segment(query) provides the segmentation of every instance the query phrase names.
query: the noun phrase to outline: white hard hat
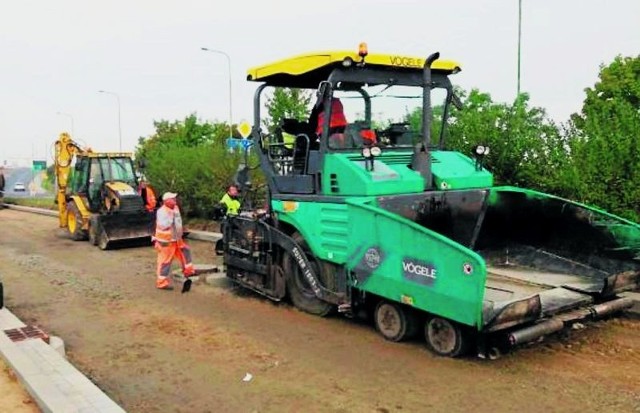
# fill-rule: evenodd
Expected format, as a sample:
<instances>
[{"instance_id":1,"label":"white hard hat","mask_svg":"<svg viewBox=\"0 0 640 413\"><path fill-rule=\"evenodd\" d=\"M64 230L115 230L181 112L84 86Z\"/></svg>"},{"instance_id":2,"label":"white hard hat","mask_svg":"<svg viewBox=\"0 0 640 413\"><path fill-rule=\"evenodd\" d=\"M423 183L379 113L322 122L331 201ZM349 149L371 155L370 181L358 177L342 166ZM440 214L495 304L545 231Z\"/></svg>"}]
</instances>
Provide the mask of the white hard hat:
<instances>
[{"instance_id":1,"label":"white hard hat","mask_svg":"<svg viewBox=\"0 0 640 413\"><path fill-rule=\"evenodd\" d=\"M169 199L176 198L178 194L177 193L169 192L165 192L162 197L162 200L165 201Z\"/></svg>"}]
</instances>

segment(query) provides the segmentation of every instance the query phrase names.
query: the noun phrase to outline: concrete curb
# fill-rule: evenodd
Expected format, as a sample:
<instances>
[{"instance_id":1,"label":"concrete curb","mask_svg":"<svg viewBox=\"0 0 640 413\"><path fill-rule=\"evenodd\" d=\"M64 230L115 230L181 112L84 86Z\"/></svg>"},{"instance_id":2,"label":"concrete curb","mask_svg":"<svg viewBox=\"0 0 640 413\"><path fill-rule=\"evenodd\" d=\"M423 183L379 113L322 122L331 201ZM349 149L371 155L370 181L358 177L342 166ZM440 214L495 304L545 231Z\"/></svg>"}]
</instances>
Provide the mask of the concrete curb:
<instances>
[{"instance_id":1,"label":"concrete curb","mask_svg":"<svg viewBox=\"0 0 640 413\"><path fill-rule=\"evenodd\" d=\"M211 232L196 230L189 230L186 238L190 239L203 241L215 243L217 241L222 238L222 234L217 232ZM41 208L30 207L10 204L2 204L3 207L19 211L33 213L47 216L56 217L58 216L58 212Z\"/></svg>"},{"instance_id":2,"label":"concrete curb","mask_svg":"<svg viewBox=\"0 0 640 413\"><path fill-rule=\"evenodd\" d=\"M199 240L204 241L216 243L215 242L222 238L222 234L215 232L210 232L195 230L189 230L189 231L186 237L189 239Z\"/></svg>"},{"instance_id":3,"label":"concrete curb","mask_svg":"<svg viewBox=\"0 0 640 413\"><path fill-rule=\"evenodd\" d=\"M18 205L8 204L2 204L3 208L13 209L19 211L26 212L55 217L59 216L57 211L40 208L31 207Z\"/></svg>"},{"instance_id":4,"label":"concrete curb","mask_svg":"<svg viewBox=\"0 0 640 413\"><path fill-rule=\"evenodd\" d=\"M32 338L21 341L13 342L5 333L0 333L0 355L13 370L23 386L32 397L42 411L46 413L88 413L92 412L109 413L124 413L125 411L71 364L66 359L59 351L40 338ZM26 326L7 309L0 309L0 331L24 327ZM56 346L60 346L62 340L54 340Z\"/></svg>"}]
</instances>

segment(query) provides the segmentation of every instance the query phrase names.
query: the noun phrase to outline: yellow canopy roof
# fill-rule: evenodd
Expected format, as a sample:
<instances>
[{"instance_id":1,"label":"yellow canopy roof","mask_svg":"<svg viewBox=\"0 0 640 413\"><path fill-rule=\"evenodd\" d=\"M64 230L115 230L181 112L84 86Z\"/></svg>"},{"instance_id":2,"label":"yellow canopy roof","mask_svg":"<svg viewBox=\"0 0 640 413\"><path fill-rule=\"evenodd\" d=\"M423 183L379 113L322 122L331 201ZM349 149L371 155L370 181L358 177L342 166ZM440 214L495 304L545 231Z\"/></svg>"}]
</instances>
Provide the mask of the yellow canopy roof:
<instances>
[{"instance_id":1,"label":"yellow canopy roof","mask_svg":"<svg viewBox=\"0 0 640 413\"><path fill-rule=\"evenodd\" d=\"M333 68L341 65L345 59L349 58L354 62L359 62L361 59L356 51L327 51L300 55L249 69L247 75L247 80L271 83L282 86L299 87L316 87L320 81L327 79ZM383 66L389 68L422 71L424 64L425 58L400 55L384 54L368 54L365 58L365 65ZM460 70L460 65L456 62L449 60L436 60L432 65L432 70L450 73Z\"/></svg>"}]
</instances>

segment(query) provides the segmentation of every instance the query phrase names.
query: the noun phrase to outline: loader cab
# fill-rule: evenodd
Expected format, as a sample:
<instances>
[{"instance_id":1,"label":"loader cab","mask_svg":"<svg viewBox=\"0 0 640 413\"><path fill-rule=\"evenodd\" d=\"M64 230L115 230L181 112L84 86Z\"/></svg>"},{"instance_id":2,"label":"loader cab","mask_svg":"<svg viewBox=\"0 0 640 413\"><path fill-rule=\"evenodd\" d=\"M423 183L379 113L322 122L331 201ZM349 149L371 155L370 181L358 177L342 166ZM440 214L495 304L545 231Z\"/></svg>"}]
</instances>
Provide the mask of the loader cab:
<instances>
[{"instance_id":1,"label":"loader cab","mask_svg":"<svg viewBox=\"0 0 640 413\"><path fill-rule=\"evenodd\" d=\"M85 156L79 156L76 161L70 193L77 193L86 195L90 210L95 211L99 210L104 196L104 184L110 182L119 182L127 185L133 188L137 188L137 179L131 157L123 153L104 154L96 153L92 153Z\"/></svg>"},{"instance_id":2,"label":"loader cab","mask_svg":"<svg viewBox=\"0 0 640 413\"><path fill-rule=\"evenodd\" d=\"M419 192L437 187L441 181L431 179L431 169L427 172L416 169L412 162L416 148L421 147L428 153L444 149L447 119L456 100L449 76L461 70L456 62L435 59L428 70L429 80L425 82L425 59L401 56L337 51L298 56L249 70L248 80L262 82L254 96L254 125L262 125L261 109L269 92L278 87L297 88L310 92L314 98L309 119L287 120L273 132L265 132L254 126L253 137L272 195L291 194L326 196L364 196ZM334 122L331 111L340 110L347 122ZM490 185L491 178L485 176L481 184Z\"/></svg>"}]
</instances>

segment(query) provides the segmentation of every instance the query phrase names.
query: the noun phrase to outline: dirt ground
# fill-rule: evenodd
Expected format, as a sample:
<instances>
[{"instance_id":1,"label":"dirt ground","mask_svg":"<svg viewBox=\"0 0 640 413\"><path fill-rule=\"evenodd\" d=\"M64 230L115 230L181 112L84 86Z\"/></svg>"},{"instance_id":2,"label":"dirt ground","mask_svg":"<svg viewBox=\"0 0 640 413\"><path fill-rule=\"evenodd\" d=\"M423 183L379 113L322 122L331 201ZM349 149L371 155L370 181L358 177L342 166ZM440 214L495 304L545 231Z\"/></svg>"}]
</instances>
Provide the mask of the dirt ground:
<instances>
[{"instance_id":1,"label":"dirt ground","mask_svg":"<svg viewBox=\"0 0 640 413\"><path fill-rule=\"evenodd\" d=\"M6 364L0 358L0 412L21 413L37 413L41 411L38 408L27 392L22 387L17 380L16 376Z\"/></svg>"},{"instance_id":2,"label":"dirt ground","mask_svg":"<svg viewBox=\"0 0 640 413\"><path fill-rule=\"evenodd\" d=\"M466 412L472 410L478 412L640 412L640 322L622 318L596 323L509 354L494 362L471 358L455 360L432 356L420 341L398 344L384 341L369 324L336 316L325 320L302 313L287 304L276 304L223 282L220 286L194 285L190 294L154 290L154 252L151 247L103 251L84 242L74 242L61 235L53 218L2 209L0 213L0 264L9 308L27 324L34 324L65 340L69 359L128 412ZM192 242L196 263L214 263L212 244ZM243 382L248 372L253 378Z\"/></svg>"}]
</instances>

